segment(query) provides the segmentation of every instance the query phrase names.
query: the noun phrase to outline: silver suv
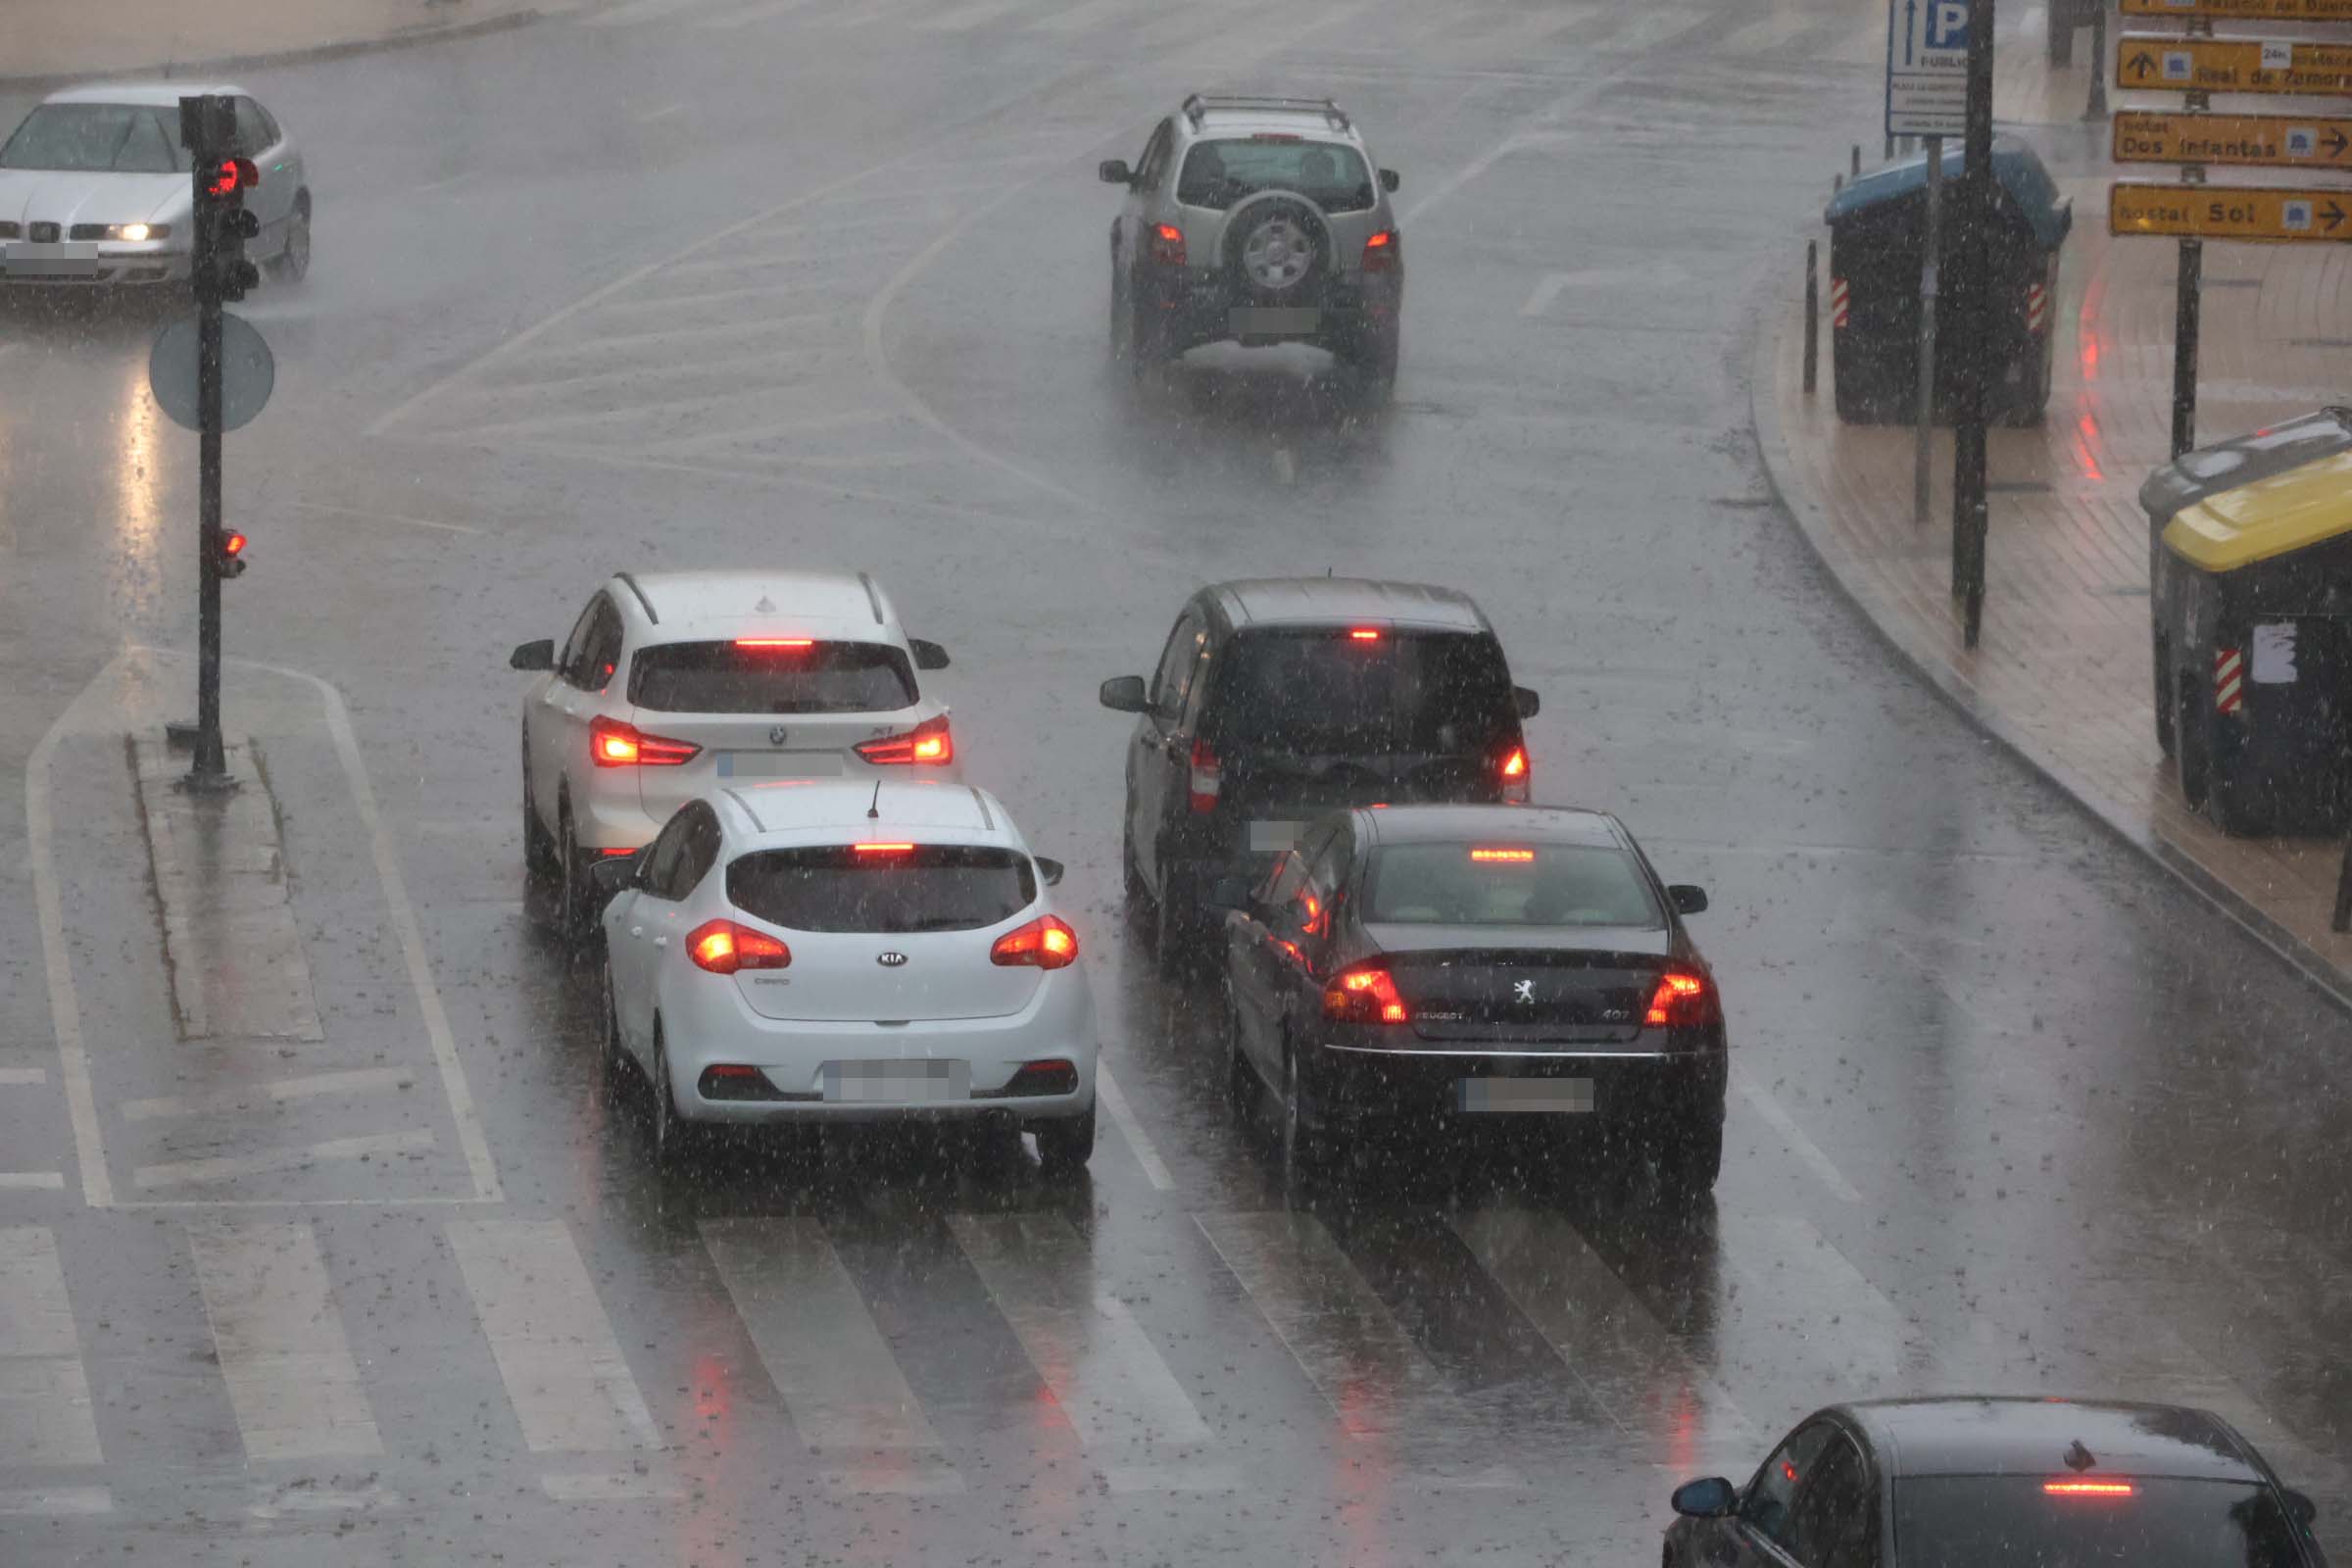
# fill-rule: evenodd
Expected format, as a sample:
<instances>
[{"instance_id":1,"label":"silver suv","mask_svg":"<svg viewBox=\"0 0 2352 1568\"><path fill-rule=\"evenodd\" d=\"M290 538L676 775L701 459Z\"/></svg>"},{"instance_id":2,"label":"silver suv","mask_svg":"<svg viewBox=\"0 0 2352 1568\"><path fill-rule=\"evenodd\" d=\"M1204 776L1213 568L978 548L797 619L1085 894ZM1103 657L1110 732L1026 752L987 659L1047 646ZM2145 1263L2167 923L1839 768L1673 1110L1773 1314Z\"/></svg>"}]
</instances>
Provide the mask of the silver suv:
<instances>
[{"instance_id":1,"label":"silver suv","mask_svg":"<svg viewBox=\"0 0 2352 1568\"><path fill-rule=\"evenodd\" d=\"M1135 169L1115 158L1100 165L1100 177L1131 192L1110 232L1111 352L1138 375L1200 344L1303 342L1324 348L1383 387L1394 380L1403 277L1400 238L1389 197L1399 185L1396 172L1378 168L1348 116L1329 99L1193 96L1155 127Z\"/></svg>"}]
</instances>

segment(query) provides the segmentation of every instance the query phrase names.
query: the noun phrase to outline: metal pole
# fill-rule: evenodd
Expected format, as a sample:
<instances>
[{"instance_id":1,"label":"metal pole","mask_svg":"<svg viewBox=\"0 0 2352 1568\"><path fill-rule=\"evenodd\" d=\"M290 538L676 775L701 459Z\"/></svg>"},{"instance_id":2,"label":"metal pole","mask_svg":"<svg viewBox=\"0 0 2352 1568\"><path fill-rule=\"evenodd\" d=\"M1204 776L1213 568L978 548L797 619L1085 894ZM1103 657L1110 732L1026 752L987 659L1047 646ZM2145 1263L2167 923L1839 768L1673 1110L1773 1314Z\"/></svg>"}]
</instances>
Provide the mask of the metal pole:
<instances>
[{"instance_id":1,"label":"metal pole","mask_svg":"<svg viewBox=\"0 0 2352 1568\"><path fill-rule=\"evenodd\" d=\"M2337 934L2352 930L2352 839L2348 839L2340 868L2335 898L2329 929Z\"/></svg>"},{"instance_id":2,"label":"metal pole","mask_svg":"<svg viewBox=\"0 0 2352 1568\"><path fill-rule=\"evenodd\" d=\"M2109 117L2106 76L2108 69L2107 28L2108 0L2097 0L2092 13L2092 30L2091 67L2086 107L2082 117L2084 121L2103 121Z\"/></svg>"},{"instance_id":3,"label":"metal pole","mask_svg":"<svg viewBox=\"0 0 2352 1568\"><path fill-rule=\"evenodd\" d=\"M1849 144L1849 175L1858 176L1860 170L1860 151L1859 144Z\"/></svg>"},{"instance_id":4,"label":"metal pole","mask_svg":"<svg viewBox=\"0 0 2352 1568\"><path fill-rule=\"evenodd\" d=\"M1925 233L1921 273L1915 458L1915 525L1925 524L1929 517L1935 419L1936 311L1941 235L1942 136L1931 135L1927 139Z\"/></svg>"},{"instance_id":5,"label":"metal pole","mask_svg":"<svg viewBox=\"0 0 2352 1568\"><path fill-rule=\"evenodd\" d=\"M2176 333L2171 456L2178 458L2194 447L2201 293L2201 239L2182 239L2180 243L2177 277Z\"/></svg>"},{"instance_id":6,"label":"metal pole","mask_svg":"<svg viewBox=\"0 0 2352 1568\"><path fill-rule=\"evenodd\" d=\"M199 648L196 732L193 764L186 781L192 789L220 789L228 785L220 714L221 638L219 562L221 537L222 402L222 305L217 290L198 288L199 456ZM205 230L211 215L198 203L196 248L199 263L208 262L212 249ZM198 159L199 179L206 160Z\"/></svg>"},{"instance_id":7,"label":"metal pole","mask_svg":"<svg viewBox=\"0 0 2352 1568\"><path fill-rule=\"evenodd\" d=\"M1804 294L1804 322L1802 387L1805 394L1812 395L1817 387L1819 290L1818 284L1817 242L1807 241Z\"/></svg>"},{"instance_id":8,"label":"metal pole","mask_svg":"<svg viewBox=\"0 0 2352 1568\"><path fill-rule=\"evenodd\" d=\"M1953 502L1953 590L1962 603L1964 646L1977 647L1984 593L1987 535L1985 392L1990 369L1985 357L1989 291L1987 231L1993 210L1990 189L1994 0L1968 0L1969 42L1963 169L1953 206L1959 241L1953 277L1955 423Z\"/></svg>"}]
</instances>

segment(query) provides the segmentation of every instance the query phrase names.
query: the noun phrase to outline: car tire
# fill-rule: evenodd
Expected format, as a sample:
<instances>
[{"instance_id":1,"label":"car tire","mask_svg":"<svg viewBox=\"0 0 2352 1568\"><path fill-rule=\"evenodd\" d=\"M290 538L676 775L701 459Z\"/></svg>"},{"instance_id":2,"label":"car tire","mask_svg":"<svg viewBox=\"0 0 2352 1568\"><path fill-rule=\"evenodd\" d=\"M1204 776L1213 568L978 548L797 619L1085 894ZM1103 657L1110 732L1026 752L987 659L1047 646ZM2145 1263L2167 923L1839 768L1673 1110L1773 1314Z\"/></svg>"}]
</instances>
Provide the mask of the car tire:
<instances>
[{"instance_id":1,"label":"car tire","mask_svg":"<svg viewBox=\"0 0 2352 1568\"><path fill-rule=\"evenodd\" d=\"M1285 1184L1299 1191L1310 1188L1323 1176L1328 1160L1328 1145L1323 1131L1313 1126L1304 1117L1297 1048L1286 1043L1284 1057L1284 1083L1281 1103L1281 1152Z\"/></svg>"},{"instance_id":2,"label":"car tire","mask_svg":"<svg viewBox=\"0 0 2352 1568\"><path fill-rule=\"evenodd\" d=\"M554 918L556 934L566 944L577 946L585 943L588 926L585 910L587 900L587 880L568 801L560 804L556 857L557 888Z\"/></svg>"},{"instance_id":3,"label":"car tire","mask_svg":"<svg viewBox=\"0 0 2352 1568\"><path fill-rule=\"evenodd\" d=\"M545 879L553 869L555 861L552 839L539 816L531 784L527 733L522 746L522 789L523 859L526 872L534 881Z\"/></svg>"},{"instance_id":4,"label":"car tire","mask_svg":"<svg viewBox=\"0 0 2352 1568\"><path fill-rule=\"evenodd\" d=\"M1135 855L1131 818L1122 828L1122 894L1131 914L1147 907L1152 904L1151 892L1141 873Z\"/></svg>"},{"instance_id":5,"label":"car tire","mask_svg":"<svg viewBox=\"0 0 2352 1568\"><path fill-rule=\"evenodd\" d=\"M1256 1072L1244 1046L1239 1008L1229 983L1221 988L1224 1047L1228 1095L1235 1107L1247 1110L1254 1100L1258 1086Z\"/></svg>"},{"instance_id":6,"label":"car tire","mask_svg":"<svg viewBox=\"0 0 2352 1568\"><path fill-rule=\"evenodd\" d=\"M599 1066L608 1089L616 1088L625 1080L628 1057L618 1025L616 998L610 957L601 965L601 992L603 1004L599 1045Z\"/></svg>"},{"instance_id":7,"label":"car tire","mask_svg":"<svg viewBox=\"0 0 2352 1568\"><path fill-rule=\"evenodd\" d=\"M1400 357L1400 329L1393 319L1387 326L1374 328L1362 341L1350 361L1350 367L1363 383L1365 391L1375 399L1385 398L1393 389L1397 374Z\"/></svg>"},{"instance_id":8,"label":"car tire","mask_svg":"<svg viewBox=\"0 0 2352 1568\"><path fill-rule=\"evenodd\" d=\"M1671 1194L1693 1197L1711 1192L1720 1176L1723 1148L1724 1124L1720 1105L1708 1113L1662 1128L1656 1138L1655 1164L1660 1187Z\"/></svg>"},{"instance_id":9,"label":"car tire","mask_svg":"<svg viewBox=\"0 0 2352 1568\"><path fill-rule=\"evenodd\" d=\"M285 242L277 256L272 257L269 265L272 277L286 283L300 283L307 275L311 262L311 213L307 196L298 197L296 207L288 217Z\"/></svg>"},{"instance_id":10,"label":"car tire","mask_svg":"<svg viewBox=\"0 0 2352 1568\"><path fill-rule=\"evenodd\" d=\"M1229 221L1224 259L1235 300L1269 305L1287 304L1312 295L1316 280L1328 272L1332 249L1328 229L1312 206L1298 197L1279 195L1254 201L1238 218Z\"/></svg>"},{"instance_id":11,"label":"car tire","mask_svg":"<svg viewBox=\"0 0 2352 1568\"><path fill-rule=\"evenodd\" d=\"M675 1173L684 1167L691 1152L692 1130L676 1107L661 1020L657 1018L654 1025L652 1070L649 1076L651 1093L650 1138L655 1165L664 1173Z\"/></svg>"},{"instance_id":12,"label":"car tire","mask_svg":"<svg viewBox=\"0 0 2352 1568\"><path fill-rule=\"evenodd\" d=\"M1165 978L1176 979L1191 975L1200 966L1202 946L1199 922L1190 907L1184 885L1173 873L1167 875L1154 908L1155 924L1154 956L1158 972Z\"/></svg>"},{"instance_id":13,"label":"car tire","mask_svg":"<svg viewBox=\"0 0 2352 1568\"><path fill-rule=\"evenodd\" d=\"M1097 1135L1097 1107L1091 1103L1080 1116L1038 1122L1034 1127L1042 1166L1050 1174L1068 1175L1084 1168L1091 1157Z\"/></svg>"}]
</instances>

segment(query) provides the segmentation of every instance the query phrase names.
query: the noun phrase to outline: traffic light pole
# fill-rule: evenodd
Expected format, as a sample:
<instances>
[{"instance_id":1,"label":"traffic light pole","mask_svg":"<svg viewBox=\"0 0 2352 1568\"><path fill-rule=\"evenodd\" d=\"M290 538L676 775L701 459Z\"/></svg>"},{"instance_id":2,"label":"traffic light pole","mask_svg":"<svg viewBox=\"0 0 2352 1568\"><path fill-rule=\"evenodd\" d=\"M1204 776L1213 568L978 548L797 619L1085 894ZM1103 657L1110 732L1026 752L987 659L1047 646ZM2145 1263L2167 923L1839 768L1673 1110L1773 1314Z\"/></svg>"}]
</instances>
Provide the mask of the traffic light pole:
<instances>
[{"instance_id":1,"label":"traffic light pole","mask_svg":"<svg viewBox=\"0 0 2352 1568\"><path fill-rule=\"evenodd\" d=\"M199 528L200 574L197 714L193 764L186 780L188 788L217 790L233 787L227 775L220 712L221 647L220 596L222 446L222 304L209 289L198 305ZM203 220L199 220L197 249L207 252Z\"/></svg>"},{"instance_id":2,"label":"traffic light pole","mask_svg":"<svg viewBox=\"0 0 2352 1568\"><path fill-rule=\"evenodd\" d=\"M1964 645L1973 650L1978 645L1984 593L1987 533L1985 392L1989 369L1986 354L1990 218L1993 214L1991 158L1994 0L1968 0L1969 44L1962 173L1953 190L1952 217L1958 239L1950 290L1955 345L1953 371L1955 402L1953 512L1953 594L1961 601Z\"/></svg>"}]
</instances>

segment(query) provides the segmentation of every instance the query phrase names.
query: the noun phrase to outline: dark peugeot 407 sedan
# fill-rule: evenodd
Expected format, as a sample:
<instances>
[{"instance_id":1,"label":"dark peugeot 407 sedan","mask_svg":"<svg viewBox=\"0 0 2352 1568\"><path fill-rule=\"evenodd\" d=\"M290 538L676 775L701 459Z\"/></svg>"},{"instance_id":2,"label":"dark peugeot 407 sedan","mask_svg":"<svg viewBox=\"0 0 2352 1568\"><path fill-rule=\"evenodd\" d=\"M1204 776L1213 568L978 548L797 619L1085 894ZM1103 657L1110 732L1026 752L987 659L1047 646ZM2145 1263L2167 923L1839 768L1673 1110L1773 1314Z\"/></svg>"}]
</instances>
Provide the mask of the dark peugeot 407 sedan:
<instances>
[{"instance_id":1,"label":"dark peugeot 407 sedan","mask_svg":"<svg viewBox=\"0 0 2352 1568\"><path fill-rule=\"evenodd\" d=\"M1672 1497L1679 1518L1666 1533L1663 1568L2325 1568L2309 1497L2285 1488L2259 1453L2230 1425L2207 1411L2175 1406L2015 1397L1956 1397L1853 1403L1822 1410L1798 1426L1741 1490L1720 1477L1687 1483Z\"/></svg>"},{"instance_id":2,"label":"dark peugeot 407 sedan","mask_svg":"<svg viewBox=\"0 0 2352 1568\"><path fill-rule=\"evenodd\" d=\"M1711 1189L1720 1170L1727 1065L1725 1020L1714 978L1680 919L1706 906L1701 889L1663 884L1620 822L1605 813L1530 806L1366 807L1317 819L1254 890L1229 878L1215 892L1226 907L1226 982L1233 1073L1242 1090L1262 1079L1279 1102L1286 1155L1295 1172L1360 1133L1511 1131L1564 1143L1590 1133L1622 1169L1654 1166L1662 1186L1693 1194Z\"/></svg>"}]
</instances>

